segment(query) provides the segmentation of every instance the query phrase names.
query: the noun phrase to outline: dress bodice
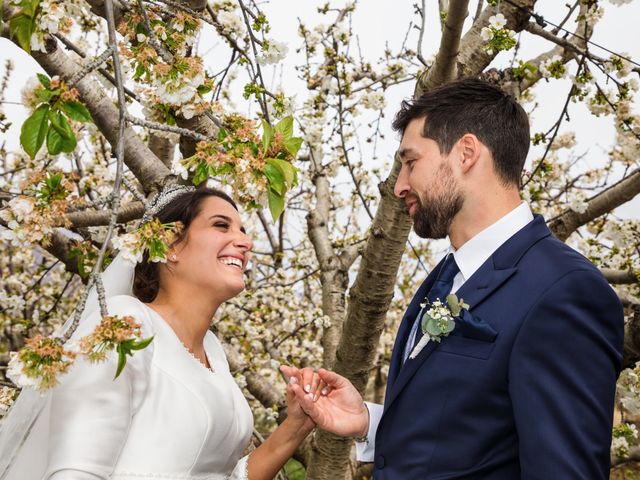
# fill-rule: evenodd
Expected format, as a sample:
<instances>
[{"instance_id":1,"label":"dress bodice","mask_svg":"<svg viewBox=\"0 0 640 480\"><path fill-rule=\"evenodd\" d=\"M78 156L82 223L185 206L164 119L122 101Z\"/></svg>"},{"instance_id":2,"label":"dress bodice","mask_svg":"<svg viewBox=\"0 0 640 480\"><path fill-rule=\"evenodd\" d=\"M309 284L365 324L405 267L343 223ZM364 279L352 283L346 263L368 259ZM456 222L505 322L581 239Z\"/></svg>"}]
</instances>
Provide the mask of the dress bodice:
<instances>
[{"instance_id":1,"label":"dress bodice","mask_svg":"<svg viewBox=\"0 0 640 480\"><path fill-rule=\"evenodd\" d=\"M154 472L175 478L188 478L214 480L225 478L232 472L249 441L252 429L252 414L242 393L231 375L221 344L212 332L207 332L204 342L205 350L213 371L205 367L185 348L169 325L154 311L146 307L149 311L154 333L154 348L146 394L133 418L127 439L114 470L113 479L139 478L149 472Z\"/></svg>"},{"instance_id":2,"label":"dress bodice","mask_svg":"<svg viewBox=\"0 0 640 480\"><path fill-rule=\"evenodd\" d=\"M19 458L7 479L12 480L96 480L100 479L137 480L144 478L157 478L169 480L246 480L247 457L240 458L250 439L253 421L249 406L231 374L221 344L212 332L208 332L204 340L205 352L214 371L207 369L184 347L169 325L154 311L133 297L118 296L108 299L109 312L113 315L132 315L142 326L144 337L155 336L149 346L129 357L121 375L114 380L117 358L113 352L104 363L92 364L80 359L61 380L61 384L53 390L44 417L50 420L40 422L34 428L45 443L33 442L39 448L23 448L29 457ZM98 318L83 323L73 337L78 338L89 333L98 322ZM41 460L35 452L47 452Z\"/></svg>"}]
</instances>

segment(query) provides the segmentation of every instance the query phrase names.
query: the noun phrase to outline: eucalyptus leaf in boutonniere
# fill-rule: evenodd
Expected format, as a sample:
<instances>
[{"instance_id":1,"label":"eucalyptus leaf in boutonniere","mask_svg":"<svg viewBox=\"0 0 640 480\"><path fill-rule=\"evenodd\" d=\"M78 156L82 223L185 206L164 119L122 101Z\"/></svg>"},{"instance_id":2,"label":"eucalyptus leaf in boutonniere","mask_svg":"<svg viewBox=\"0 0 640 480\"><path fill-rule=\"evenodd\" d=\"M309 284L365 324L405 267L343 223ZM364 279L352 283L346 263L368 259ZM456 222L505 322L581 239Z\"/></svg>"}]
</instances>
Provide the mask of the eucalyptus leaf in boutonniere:
<instances>
[{"instance_id":1,"label":"eucalyptus leaf in boutonniere","mask_svg":"<svg viewBox=\"0 0 640 480\"><path fill-rule=\"evenodd\" d=\"M463 309L468 309L469 305L463 302L463 298L459 299L453 294L449 294L446 299L446 303L441 302L439 299L430 304L430 308L426 310L421 319L421 328L423 336L413 349L409 357L410 359L414 359L427 344L430 340L441 342L442 338L447 336L455 329L455 317L459 316Z\"/></svg>"}]
</instances>

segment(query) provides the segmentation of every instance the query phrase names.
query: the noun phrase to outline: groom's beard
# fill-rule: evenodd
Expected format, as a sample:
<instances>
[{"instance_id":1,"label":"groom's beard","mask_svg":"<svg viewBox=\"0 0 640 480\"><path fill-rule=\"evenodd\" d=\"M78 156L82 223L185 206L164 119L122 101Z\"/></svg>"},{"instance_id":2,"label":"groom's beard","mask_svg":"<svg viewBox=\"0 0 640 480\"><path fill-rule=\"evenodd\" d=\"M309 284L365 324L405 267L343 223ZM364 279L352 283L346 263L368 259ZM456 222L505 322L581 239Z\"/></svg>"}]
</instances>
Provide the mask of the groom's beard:
<instances>
[{"instance_id":1,"label":"groom's beard","mask_svg":"<svg viewBox=\"0 0 640 480\"><path fill-rule=\"evenodd\" d=\"M419 202L413 217L414 221L414 229L417 235L423 238L437 239L444 238L448 235L450 226L454 218L461 209L463 205L463 197L456 185L451 169L448 165L443 164L438 171L439 185L435 188L439 193L434 195L425 192L425 200L418 198Z\"/></svg>"}]
</instances>

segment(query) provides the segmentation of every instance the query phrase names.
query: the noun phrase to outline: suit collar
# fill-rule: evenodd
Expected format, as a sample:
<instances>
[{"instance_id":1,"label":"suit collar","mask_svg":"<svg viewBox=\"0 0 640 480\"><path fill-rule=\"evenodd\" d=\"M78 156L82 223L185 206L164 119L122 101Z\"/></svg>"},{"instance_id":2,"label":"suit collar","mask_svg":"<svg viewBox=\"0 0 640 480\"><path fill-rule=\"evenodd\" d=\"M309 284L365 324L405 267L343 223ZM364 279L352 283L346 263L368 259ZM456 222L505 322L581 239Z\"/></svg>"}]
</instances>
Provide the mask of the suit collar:
<instances>
[{"instance_id":1,"label":"suit collar","mask_svg":"<svg viewBox=\"0 0 640 480\"><path fill-rule=\"evenodd\" d=\"M463 281L467 281L486 261L497 249L533 220L534 217L527 203L523 201L515 208L498 220L477 234L465 243L458 249L450 248L459 267Z\"/></svg>"}]
</instances>

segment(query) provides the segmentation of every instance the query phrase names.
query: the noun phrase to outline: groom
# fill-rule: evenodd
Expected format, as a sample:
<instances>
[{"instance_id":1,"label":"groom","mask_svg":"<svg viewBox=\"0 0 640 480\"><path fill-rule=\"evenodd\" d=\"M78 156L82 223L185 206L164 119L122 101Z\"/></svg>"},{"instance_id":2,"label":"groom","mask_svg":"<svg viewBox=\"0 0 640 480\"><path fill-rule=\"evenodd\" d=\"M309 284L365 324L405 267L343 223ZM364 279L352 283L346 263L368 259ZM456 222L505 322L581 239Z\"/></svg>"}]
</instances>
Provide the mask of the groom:
<instances>
[{"instance_id":1,"label":"groom","mask_svg":"<svg viewBox=\"0 0 640 480\"><path fill-rule=\"evenodd\" d=\"M339 434L365 437L357 446L359 460L374 462L375 480L469 479L503 480L608 479L615 383L620 370L623 338L623 312L618 298L598 270L582 256L552 236L542 216L534 215L519 194L520 178L530 142L527 114L513 98L481 80L464 79L429 92L412 102L404 102L392 125L403 134L399 152L402 164L394 193L404 200L418 235L425 238L450 238L449 254L433 269L415 295L400 325L393 350L384 405L364 404L347 379L321 369L320 376L334 390L315 401L293 385L308 413L321 427ZM428 343L424 338L421 317L451 292L469 306L454 320L452 332L439 334L432 324Z\"/></svg>"}]
</instances>

